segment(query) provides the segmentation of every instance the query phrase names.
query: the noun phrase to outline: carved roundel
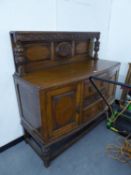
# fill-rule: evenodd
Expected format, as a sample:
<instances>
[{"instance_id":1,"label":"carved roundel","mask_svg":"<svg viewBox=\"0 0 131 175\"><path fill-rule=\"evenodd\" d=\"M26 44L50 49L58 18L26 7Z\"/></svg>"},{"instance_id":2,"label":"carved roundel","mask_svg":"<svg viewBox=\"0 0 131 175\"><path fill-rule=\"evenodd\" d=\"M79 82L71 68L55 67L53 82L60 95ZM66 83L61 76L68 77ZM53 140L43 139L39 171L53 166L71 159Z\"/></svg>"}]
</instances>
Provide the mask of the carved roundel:
<instances>
[{"instance_id":1,"label":"carved roundel","mask_svg":"<svg viewBox=\"0 0 131 175\"><path fill-rule=\"evenodd\" d=\"M59 43L56 48L56 51L59 56L65 57L70 56L72 51L72 47L70 43L66 42L61 42L63 43Z\"/></svg>"}]
</instances>

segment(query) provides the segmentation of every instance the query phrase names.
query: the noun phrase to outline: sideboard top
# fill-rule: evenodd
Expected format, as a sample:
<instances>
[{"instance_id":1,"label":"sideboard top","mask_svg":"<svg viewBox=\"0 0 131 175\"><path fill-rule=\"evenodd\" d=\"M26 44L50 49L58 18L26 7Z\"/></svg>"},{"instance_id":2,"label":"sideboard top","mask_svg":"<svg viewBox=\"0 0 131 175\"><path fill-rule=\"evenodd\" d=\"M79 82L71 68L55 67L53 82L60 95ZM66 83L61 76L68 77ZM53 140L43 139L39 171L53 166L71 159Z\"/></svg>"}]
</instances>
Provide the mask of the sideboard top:
<instances>
[{"instance_id":1,"label":"sideboard top","mask_svg":"<svg viewBox=\"0 0 131 175\"><path fill-rule=\"evenodd\" d=\"M97 60L98 58L99 44L100 33L98 32L29 32L15 31L10 33L13 51L15 66L17 75L22 76L31 72L42 70L46 68L53 67L57 65L60 65L68 63L75 62L79 61L83 59L92 59Z\"/></svg>"},{"instance_id":2,"label":"sideboard top","mask_svg":"<svg viewBox=\"0 0 131 175\"><path fill-rule=\"evenodd\" d=\"M44 89L58 86L66 84L73 82L77 82L88 78L93 75L98 75L105 72L105 70L108 74L108 71L118 68L120 65L120 63L118 62L103 60L96 60L98 61L92 60L86 60L78 63L75 62L71 64L67 64L59 66L56 66L50 69L43 70L35 72L30 73L22 77L23 80L34 86Z\"/></svg>"}]
</instances>

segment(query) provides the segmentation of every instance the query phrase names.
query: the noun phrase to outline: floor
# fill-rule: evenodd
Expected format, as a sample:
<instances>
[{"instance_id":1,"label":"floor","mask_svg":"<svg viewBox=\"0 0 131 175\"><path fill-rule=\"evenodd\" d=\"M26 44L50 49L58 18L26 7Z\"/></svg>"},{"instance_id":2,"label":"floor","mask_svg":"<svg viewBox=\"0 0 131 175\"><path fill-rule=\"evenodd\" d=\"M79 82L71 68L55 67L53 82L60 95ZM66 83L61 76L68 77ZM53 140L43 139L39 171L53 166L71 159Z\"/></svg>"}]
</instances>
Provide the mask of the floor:
<instances>
[{"instance_id":1,"label":"floor","mask_svg":"<svg viewBox=\"0 0 131 175\"><path fill-rule=\"evenodd\" d=\"M118 135L110 131L105 128L105 122L102 122L93 130L75 144L53 161L51 165L48 169L43 166L43 162L41 160L31 148L24 141L11 148L4 152L0 156L0 175L68 175L105 175L131 175L131 168L128 164L123 164L115 160L113 160L107 155L106 151L106 147L108 144L116 142Z\"/></svg>"}]
</instances>

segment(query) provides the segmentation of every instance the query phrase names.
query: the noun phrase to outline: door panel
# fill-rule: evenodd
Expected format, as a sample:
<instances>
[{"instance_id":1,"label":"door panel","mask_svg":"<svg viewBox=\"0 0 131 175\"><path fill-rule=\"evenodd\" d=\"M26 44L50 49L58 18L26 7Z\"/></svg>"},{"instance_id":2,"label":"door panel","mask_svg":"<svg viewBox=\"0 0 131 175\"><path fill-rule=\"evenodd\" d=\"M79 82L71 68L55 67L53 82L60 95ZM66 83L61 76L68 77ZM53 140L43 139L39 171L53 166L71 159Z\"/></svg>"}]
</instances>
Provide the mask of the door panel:
<instances>
[{"instance_id":1,"label":"door panel","mask_svg":"<svg viewBox=\"0 0 131 175\"><path fill-rule=\"evenodd\" d=\"M49 91L48 93L47 91L47 113L48 125L49 137L52 138L56 138L60 136L69 132L78 126L80 121L80 115L77 109L80 108L80 85L73 85L71 86L62 88Z\"/></svg>"}]
</instances>

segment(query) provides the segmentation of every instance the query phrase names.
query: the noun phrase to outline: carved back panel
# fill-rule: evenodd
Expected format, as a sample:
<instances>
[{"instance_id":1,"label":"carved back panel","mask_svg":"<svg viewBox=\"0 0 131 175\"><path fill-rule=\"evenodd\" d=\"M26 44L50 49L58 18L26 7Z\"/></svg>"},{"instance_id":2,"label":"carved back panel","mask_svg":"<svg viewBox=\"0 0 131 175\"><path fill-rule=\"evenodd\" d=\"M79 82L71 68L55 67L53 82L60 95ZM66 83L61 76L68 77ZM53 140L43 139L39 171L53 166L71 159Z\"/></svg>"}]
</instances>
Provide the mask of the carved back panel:
<instances>
[{"instance_id":1,"label":"carved back panel","mask_svg":"<svg viewBox=\"0 0 131 175\"><path fill-rule=\"evenodd\" d=\"M59 64L63 64L74 61L80 60L83 58L82 56L89 58L96 59L98 59L99 44L100 33L98 32L10 32L11 38L13 51L16 70L16 73L20 76L33 71L38 70L52 66L58 65Z\"/></svg>"}]
</instances>

